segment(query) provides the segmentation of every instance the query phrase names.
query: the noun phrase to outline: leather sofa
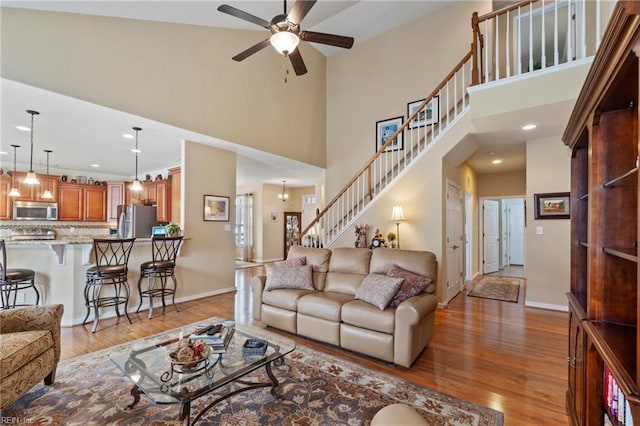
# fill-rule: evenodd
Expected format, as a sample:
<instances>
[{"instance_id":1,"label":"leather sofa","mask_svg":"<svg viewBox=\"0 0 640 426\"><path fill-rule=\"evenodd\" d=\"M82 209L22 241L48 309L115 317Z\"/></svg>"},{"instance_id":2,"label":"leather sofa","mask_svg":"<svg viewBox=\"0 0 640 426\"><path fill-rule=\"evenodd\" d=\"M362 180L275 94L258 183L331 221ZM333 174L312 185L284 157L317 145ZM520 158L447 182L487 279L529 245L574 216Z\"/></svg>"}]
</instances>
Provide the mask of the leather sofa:
<instances>
[{"instance_id":1,"label":"leather sofa","mask_svg":"<svg viewBox=\"0 0 640 426\"><path fill-rule=\"evenodd\" d=\"M330 249L293 246L288 253L287 260L305 258L307 265L311 265L313 287L309 289L286 288L268 289L269 264L267 264L267 275L259 275L252 278L253 308L254 318L269 326L328 343L402 366L409 367L427 346L434 332L435 314L437 299L433 293L437 282L437 263L435 255L431 252L381 248L372 250L364 248L340 248ZM403 301L396 307L388 306L382 309L357 298L358 288L369 275L386 275L393 266L430 279L431 283L422 292Z\"/></svg>"},{"instance_id":2,"label":"leather sofa","mask_svg":"<svg viewBox=\"0 0 640 426\"><path fill-rule=\"evenodd\" d=\"M64 308L60 303L54 305L34 306L0 311L0 384L0 409L10 405L44 378L44 384L49 385L54 382L57 365L60 359L61 341L60 326Z\"/></svg>"}]
</instances>

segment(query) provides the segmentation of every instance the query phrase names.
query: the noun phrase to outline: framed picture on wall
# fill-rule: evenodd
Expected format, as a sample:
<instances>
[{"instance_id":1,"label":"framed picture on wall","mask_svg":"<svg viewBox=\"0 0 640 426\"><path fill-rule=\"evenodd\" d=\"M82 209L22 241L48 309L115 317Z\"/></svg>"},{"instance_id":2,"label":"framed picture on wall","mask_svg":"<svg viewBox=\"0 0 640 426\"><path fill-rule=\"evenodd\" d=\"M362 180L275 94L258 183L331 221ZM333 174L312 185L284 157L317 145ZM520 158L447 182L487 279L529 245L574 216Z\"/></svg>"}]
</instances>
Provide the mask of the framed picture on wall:
<instances>
[{"instance_id":1,"label":"framed picture on wall","mask_svg":"<svg viewBox=\"0 0 640 426\"><path fill-rule=\"evenodd\" d=\"M400 116L376 122L376 152L380 150L384 144L388 141L390 137L400 129L403 121L403 116ZM392 142L386 147L385 152L399 150L403 150L403 132L400 132Z\"/></svg>"},{"instance_id":2,"label":"framed picture on wall","mask_svg":"<svg viewBox=\"0 0 640 426\"><path fill-rule=\"evenodd\" d=\"M439 96L435 95L425 106L408 125L409 130L430 125L432 125L439 122L440 117L439 110ZM425 100L425 99L407 103L407 117L409 117L416 112L416 111Z\"/></svg>"},{"instance_id":3,"label":"framed picture on wall","mask_svg":"<svg viewBox=\"0 0 640 426\"><path fill-rule=\"evenodd\" d=\"M534 194L534 219L570 219L570 192L562 192L560 193L544 193Z\"/></svg>"},{"instance_id":4,"label":"framed picture on wall","mask_svg":"<svg viewBox=\"0 0 640 426\"><path fill-rule=\"evenodd\" d=\"M229 221L229 212L230 198L225 196L208 195L204 195L203 208L203 221Z\"/></svg>"}]
</instances>

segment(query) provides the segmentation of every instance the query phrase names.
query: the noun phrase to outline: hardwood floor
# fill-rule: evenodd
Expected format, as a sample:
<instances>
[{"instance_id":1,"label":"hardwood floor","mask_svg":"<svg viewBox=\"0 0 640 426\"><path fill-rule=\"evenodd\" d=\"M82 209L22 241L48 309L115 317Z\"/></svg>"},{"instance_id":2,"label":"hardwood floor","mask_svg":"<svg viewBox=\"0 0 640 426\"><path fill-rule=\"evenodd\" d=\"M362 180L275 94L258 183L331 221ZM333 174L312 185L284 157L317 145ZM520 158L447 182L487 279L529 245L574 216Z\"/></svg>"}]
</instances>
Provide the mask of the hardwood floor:
<instances>
[{"instance_id":1,"label":"hardwood floor","mask_svg":"<svg viewBox=\"0 0 640 426\"><path fill-rule=\"evenodd\" d=\"M439 391L502 411L505 415L505 425L569 425L565 409L565 393L567 386L566 350L567 346L568 317L566 313L523 307L523 290L518 304L465 296L463 292L451 301L448 307L437 311L435 334L430 344L410 369L396 366L331 346L295 336L297 342L321 351L359 363L369 368L380 370ZM164 314L156 309L152 320L146 318L147 311L131 315L133 325L123 318L101 320L97 333L91 334L91 324L62 329L62 359L68 358L216 316L235 319L239 323L252 323L250 284L250 277L265 270L262 266L236 270L236 286L239 291L179 304L179 313L169 306Z\"/></svg>"}]
</instances>

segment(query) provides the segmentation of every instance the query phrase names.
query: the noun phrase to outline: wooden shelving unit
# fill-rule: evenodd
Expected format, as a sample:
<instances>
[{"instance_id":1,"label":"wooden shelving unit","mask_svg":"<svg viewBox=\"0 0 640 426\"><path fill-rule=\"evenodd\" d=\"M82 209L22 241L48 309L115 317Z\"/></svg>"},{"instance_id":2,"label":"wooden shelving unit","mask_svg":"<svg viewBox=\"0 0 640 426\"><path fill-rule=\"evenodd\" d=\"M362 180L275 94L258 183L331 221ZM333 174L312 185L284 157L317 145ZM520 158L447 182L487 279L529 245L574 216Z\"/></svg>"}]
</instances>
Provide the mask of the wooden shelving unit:
<instances>
[{"instance_id":1,"label":"wooden shelving unit","mask_svg":"<svg viewBox=\"0 0 640 426\"><path fill-rule=\"evenodd\" d=\"M572 149L571 236L571 290L569 294L569 339L567 408L573 425L602 425L609 421L615 426L640 424L640 352L639 311L638 216L639 180L638 167L639 139L638 124L640 29L640 12L633 2L622 1L617 4L562 139ZM611 397L614 386L615 400Z\"/></svg>"}]
</instances>

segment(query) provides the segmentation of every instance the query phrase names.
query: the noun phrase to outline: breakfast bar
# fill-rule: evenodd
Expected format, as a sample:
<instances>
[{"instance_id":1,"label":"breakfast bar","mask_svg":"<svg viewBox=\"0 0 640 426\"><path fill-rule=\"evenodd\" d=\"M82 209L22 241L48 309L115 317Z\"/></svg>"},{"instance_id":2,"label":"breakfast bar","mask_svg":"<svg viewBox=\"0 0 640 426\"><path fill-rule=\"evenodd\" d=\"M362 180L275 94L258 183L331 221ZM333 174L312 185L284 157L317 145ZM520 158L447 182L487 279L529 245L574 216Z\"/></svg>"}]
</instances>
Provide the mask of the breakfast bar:
<instances>
[{"instance_id":1,"label":"breakfast bar","mask_svg":"<svg viewBox=\"0 0 640 426\"><path fill-rule=\"evenodd\" d=\"M86 313L84 294L87 269L94 263L93 246L93 238L109 238L105 235L62 235L55 239L49 240L6 240L7 264L13 267L24 267L36 271L36 284L42 297L41 303L59 303L64 305L64 313L61 326L71 326L81 323ZM132 249L128 265L128 280L131 290L128 307L128 311L134 310L138 305L140 300L138 295L137 282L140 275L140 265L144 262L151 260L151 238L137 238ZM104 318L116 315L113 308L104 308L100 317ZM176 270L177 281L182 283L179 266ZM25 296L25 303L33 302L28 299L33 296L27 292ZM184 289L179 285L178 294ZM147 308L145 299L142 308Z\"/></svg>"}]
</instances>

